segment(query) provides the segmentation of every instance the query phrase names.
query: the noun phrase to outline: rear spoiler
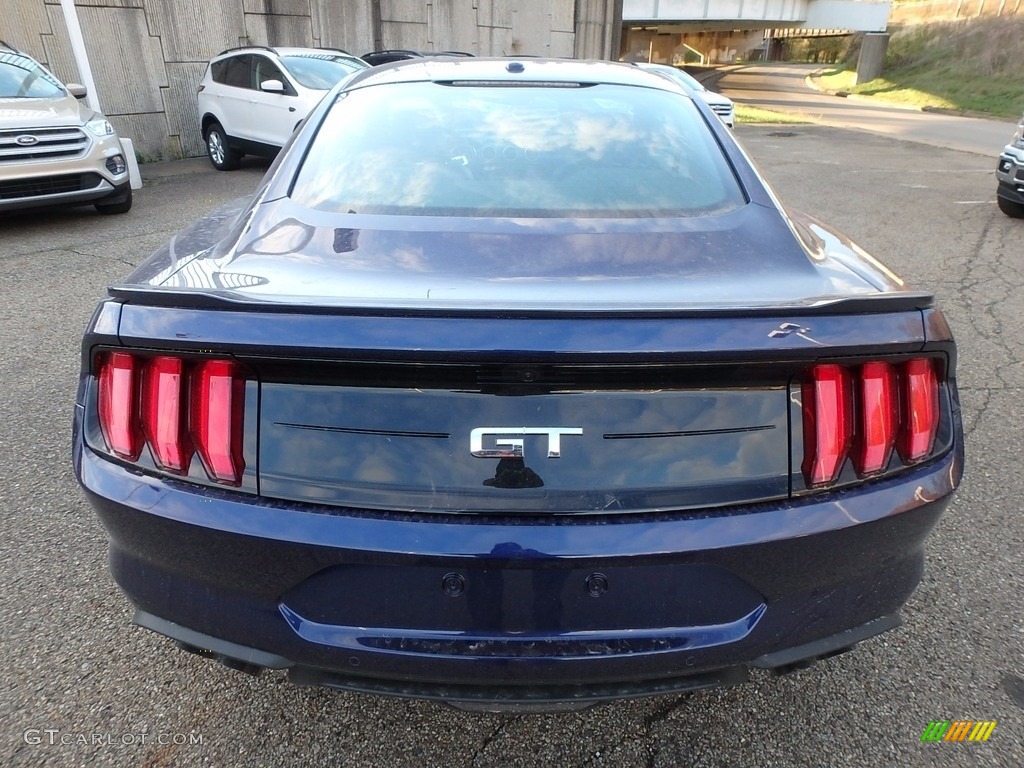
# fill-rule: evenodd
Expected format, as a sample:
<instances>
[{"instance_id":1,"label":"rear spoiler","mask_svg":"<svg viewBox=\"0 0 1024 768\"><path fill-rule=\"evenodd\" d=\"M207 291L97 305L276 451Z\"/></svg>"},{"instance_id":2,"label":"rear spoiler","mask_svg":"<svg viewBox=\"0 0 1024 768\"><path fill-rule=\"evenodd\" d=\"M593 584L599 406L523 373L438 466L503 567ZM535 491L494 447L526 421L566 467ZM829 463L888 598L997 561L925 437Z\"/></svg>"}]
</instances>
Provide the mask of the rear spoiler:
<instances>
[{"instance_id":1,"label":"rear spoiler","mask_svg":"<svg viewBox=\"0 0 1024 768\"><path fill-rule=\"evenodd\" d=\"M620 316L660 318L759 316L798 316L870 314L925 310L933 306L934 295L928 292L910 291L847 297L817 297L798 303L751 304L730 306L685 304L675 305L655 303L627 306L615 306L604 303L576 303L561 305L535 305L523 304L497 307L492 304L450 303L439 301L372 303L360 304L346 298L330 304L305 297L280 296L272 299L258 298L229 290L169 288L128 284L114 284L107 289L112 298L132 304L190 309L219 309L234 311L381 316L479 317L528 318L553 317L613 317Z\"/></svg>"}]
</instances>

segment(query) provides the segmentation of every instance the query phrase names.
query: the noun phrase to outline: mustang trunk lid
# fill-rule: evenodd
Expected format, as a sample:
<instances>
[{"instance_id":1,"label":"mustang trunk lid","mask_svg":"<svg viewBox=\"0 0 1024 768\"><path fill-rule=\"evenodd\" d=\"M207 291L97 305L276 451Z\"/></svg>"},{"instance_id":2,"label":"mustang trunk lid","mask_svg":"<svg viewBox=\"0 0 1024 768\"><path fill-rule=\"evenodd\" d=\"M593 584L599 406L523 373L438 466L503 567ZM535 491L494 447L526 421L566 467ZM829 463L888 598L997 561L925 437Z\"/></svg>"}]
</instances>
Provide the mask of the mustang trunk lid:
<instances>
[{"instance_id":1,"label":"mustang trunk lid","mask_svg":"<svg viewBox=\"0 0 1024 768\"><path fill-rule=\"evenodd\" d=\"M115 291L148 291L187 297L203 296L236 303L398 311L417 310L629 312L814 306L839 300L909 292L879 264L868 261L840 236L812 222L793 224L772 208L751 203L724 215L666 219L491 219L466 217L343 215L312 211L285 199L256 206L261 215L213 216L200 222L145 263Z\"/></svg>"}]
</instances>

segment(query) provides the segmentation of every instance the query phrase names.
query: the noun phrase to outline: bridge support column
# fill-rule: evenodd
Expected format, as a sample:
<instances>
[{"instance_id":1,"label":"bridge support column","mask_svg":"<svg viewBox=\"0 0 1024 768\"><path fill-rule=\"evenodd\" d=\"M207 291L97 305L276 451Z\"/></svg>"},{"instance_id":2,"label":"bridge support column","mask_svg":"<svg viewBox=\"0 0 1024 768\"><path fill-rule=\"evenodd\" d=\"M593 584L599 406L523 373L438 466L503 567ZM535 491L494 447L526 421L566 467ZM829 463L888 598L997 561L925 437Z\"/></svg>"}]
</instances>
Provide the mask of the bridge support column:
<instances>
[{"instance_id":1,"label":"bridge support column","mask_svg":"<svg viewBox=\"0 0 1024 768\"><path fill-rule=\"evenodd\" d=\"M857 66L856 85L875 79L882 74L885 55L889 40L889 33L868 33L864 34Z\"/></svg>"}]
</instances>

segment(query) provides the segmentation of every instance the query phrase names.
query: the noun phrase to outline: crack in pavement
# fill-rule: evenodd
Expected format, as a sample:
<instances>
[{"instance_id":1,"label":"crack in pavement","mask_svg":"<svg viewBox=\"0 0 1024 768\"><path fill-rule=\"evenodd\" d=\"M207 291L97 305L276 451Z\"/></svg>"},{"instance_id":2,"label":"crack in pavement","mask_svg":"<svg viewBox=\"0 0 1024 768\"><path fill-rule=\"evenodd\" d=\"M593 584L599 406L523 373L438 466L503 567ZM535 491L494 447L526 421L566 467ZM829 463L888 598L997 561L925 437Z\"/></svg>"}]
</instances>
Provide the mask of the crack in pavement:
<instances>
[{"instance_id":1,"label":"crack in pavement","mask_svg":"<svg viewBox=\"0 0 1024 768\"><path fill-rule=\"evenodd\" d=\"M489 735L485 737L480 746L474 753L472 759L472 765L480 765L479 760L481 759L488 748L502 733L507 727L522 720L523 716L519 715L505 718L493 729Z\"/></svg>"},{"instance_id":2,"label":"crack in pavement","mask_svg":"<svg viewBox=\"0 0 1024 768\"><path fill-rule=\"evenodd\" d=\"M688 693L680 696L676 699L656 709L644 717L643 723L644 729L644 736L648 741L647 745L648 757L646 768L655 768L655 763L658 753L655 747L655 740L649 738L653 728L669 719L674 712L682 708L685 703L693 696Z\"/></svg>"}]
</instances>

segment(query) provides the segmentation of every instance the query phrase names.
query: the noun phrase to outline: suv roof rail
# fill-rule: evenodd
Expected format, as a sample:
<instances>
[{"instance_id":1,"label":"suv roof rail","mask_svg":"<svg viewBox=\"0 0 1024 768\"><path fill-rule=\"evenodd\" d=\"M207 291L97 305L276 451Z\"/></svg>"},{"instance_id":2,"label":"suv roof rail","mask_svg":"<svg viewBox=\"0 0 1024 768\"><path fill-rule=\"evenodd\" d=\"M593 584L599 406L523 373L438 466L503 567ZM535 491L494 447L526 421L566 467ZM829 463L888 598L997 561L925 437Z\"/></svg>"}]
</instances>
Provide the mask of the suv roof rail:
<instances>
[{"instance_id":1,"label":"suv roof rail","mask_svg":"<svg viewBox=\"0 0 1024 768\"><path fill-rule=\"evenodd\" d=\"M408 49L383 49L372 51L362 55L365 56L384 54L403 54L418 58L425 56L421 52Z\"/></svg>"},{"instance_id":2,"label":"suv roof rail","mask_svg":"<svg viewBox=\"0 0 1024 768\"><path fill-rule=\"evenodd\" d=\"M226 49L217 54L219 56L235 51L256 49L269 51L276 54L277 50L273 47L261 45L244 45Z\"/></svg>"}]
</instances>

